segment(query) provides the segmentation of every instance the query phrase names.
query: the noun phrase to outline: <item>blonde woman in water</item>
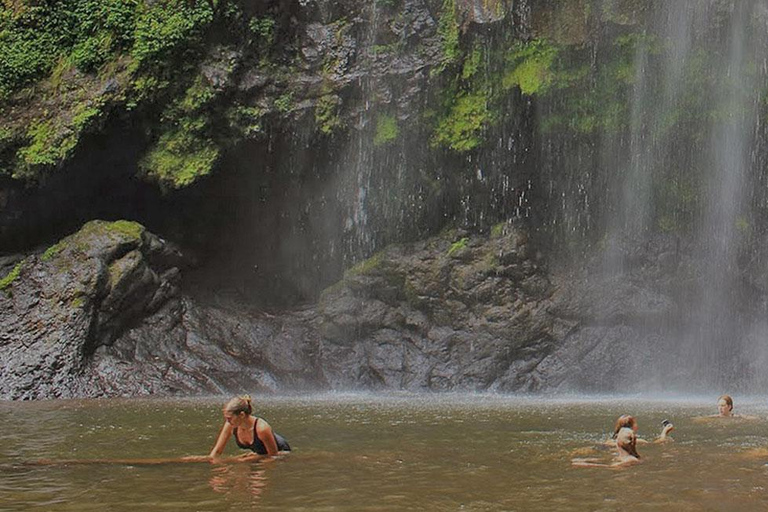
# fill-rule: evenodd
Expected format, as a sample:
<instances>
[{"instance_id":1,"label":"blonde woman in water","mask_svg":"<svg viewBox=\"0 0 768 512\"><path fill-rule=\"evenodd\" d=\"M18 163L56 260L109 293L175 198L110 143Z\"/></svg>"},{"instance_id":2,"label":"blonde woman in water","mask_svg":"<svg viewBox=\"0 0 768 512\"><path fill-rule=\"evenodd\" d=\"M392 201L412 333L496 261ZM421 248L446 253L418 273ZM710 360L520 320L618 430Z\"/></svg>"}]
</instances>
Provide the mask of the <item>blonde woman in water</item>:
<instances>
[{"instance_id":1,"label":"blonde woman in water","mask_svg":"<svg viewBox=\"0 0 768 512\"><path fill-rule=\"evenodd\" d=\"M262 418L253 415L252 399L247 395L231 399L223 408L224 423L220 431L216 442L208 457L215 459L221 455L229 439L233 436L238 448L252 450L246 457L254 454L261 455L275 456L280 452L290 451L291 449L287 441L273 430L267 421Z\"/></svg>"}]
</instances>

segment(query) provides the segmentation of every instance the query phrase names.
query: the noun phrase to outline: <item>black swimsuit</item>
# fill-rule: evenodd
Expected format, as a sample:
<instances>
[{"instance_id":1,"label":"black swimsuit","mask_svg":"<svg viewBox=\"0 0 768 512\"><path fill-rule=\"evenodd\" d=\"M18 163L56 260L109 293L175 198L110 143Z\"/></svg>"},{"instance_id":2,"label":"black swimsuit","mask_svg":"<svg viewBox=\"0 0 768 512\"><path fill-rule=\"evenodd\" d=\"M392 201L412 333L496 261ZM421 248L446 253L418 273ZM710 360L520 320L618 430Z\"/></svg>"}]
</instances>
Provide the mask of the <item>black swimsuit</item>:
<instances>
[{"instance_id":1,"label":"black swimsuit","mask_svg":"<svg viewBox=\"0 0 768 512\"><path fill-rule=\"evenodd\" d=\"M266 447L257 434L256 429L258 422L261 418L257 417L254 426L254 439L252 444L248 445L241 443L237 436L237 427L232 431L237 445L243 449L249 449L258 454L263 455L269 454ZM288 444L287 440L277 433L273 431L273 434L277 445L278 451L291 451L290 445Z\"/></svg>"}]
</instances>

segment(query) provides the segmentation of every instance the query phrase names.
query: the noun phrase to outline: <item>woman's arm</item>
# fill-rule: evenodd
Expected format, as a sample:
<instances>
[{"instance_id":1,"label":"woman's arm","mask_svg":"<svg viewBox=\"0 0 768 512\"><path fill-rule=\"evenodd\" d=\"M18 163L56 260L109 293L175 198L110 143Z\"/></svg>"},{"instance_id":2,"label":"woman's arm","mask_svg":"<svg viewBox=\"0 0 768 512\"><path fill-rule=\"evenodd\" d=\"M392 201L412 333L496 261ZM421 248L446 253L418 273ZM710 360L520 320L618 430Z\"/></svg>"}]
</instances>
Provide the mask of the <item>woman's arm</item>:
<instances>
[{"instance_id":1,"label":"woman's arm","mask_svg":"<svg viewBox=\"0 0 768 512\"><path fill-rule=\"evenodd\" d=\"M216 442L209 455L210 458L216 458L222 454L227 442L232 434L232 427L229 423L225 421L221 429Z\"/></svg>"},{"instance_id":2,"label":"woman's arm","mask_svg":"<svg viewBox=\"0 0 768 512\"><path fill-rule=\"evenodd\" d=\"M663 443L669 441L674 441L674 439L669 435L674 428L673 424L667 423L663 428L661 433L658 438L653 443Z\"/></svg>"},{"instance_id":3,"label":"woman's arm","mask_svg":"<svg viewBox=\"0 0 768 512\"><path fill-rule=\"evenodd\" d=\"M256 427L256 433L265 446L268 455L273 456L278 454L277 444L271 427L264 419L260 419Z\"/></svg>"}]
</instances>

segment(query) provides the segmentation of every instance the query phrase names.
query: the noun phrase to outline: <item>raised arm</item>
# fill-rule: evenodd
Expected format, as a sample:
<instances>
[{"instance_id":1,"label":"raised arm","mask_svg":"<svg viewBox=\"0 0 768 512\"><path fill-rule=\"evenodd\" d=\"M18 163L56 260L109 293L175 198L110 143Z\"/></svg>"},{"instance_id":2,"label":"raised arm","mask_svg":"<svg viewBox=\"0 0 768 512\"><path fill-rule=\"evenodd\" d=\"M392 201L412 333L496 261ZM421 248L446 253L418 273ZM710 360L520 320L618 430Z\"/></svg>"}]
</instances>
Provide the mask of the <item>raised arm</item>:
<instances>
[{"instance_id":1,"label":"raised arm","mask_svg":"<svg viewBox=\"0 0 768 512\"><path fill-rule=\"evenodd\" d=\"M209 455L210 458L215 458L221 455L228 441L232 434L233 427L226 421L225 421L221 429L215 444L211 451Z\"/></svg>"},{"instance_id":2,"label":"raised arm","mask_svg":"<svg viewBox=\"0 0 768 512\"><path fill-rule=\"evenodd\" d=\"M674 425L672 423L668 423L662 427L662 431L658 438L653 443L662 443L675 440L669 435L674 429Z\"/></svg>"},{"instance_id":3,"label":"raised arm","mask_svg":"<svg viewBox=\"0 0 768 512\"><path fill-rule=\"evenodd\" d=\"M261 441L263 442L269 456L273 456L278 454L278 447L271 427L265 420L261 419L257 422L256 433Z\"/></svg>"}]
</instances>

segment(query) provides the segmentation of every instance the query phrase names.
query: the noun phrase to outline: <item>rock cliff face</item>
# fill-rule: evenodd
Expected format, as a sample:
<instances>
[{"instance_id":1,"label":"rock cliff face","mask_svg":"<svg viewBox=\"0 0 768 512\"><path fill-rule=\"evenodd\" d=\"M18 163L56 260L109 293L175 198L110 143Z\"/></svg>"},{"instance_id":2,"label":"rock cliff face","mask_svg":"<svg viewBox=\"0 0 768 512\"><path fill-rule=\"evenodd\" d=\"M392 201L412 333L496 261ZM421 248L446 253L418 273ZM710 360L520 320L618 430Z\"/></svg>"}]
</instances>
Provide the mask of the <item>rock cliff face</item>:
<instances>
[{"instance_id":1,"label":"rock cliff face","mask_svg":"<svg viewBox=\"0 0 768 512\"><path fill-rule=\"evenodd\" d=\"M0 105L5 120L0 139L0 244L18 252L49 244L93 218L131 218L195 251L204 252L213 272L224 266L238 271L215 276L220 285L261 290L249 299L263 298L265 286L278 304L313 301L322 289L339 278L343 268L392 242L422 238L440 230L447 219L458 224L495 223L515 215L533 167L529 103L511 85L493 97L480 52L492 39L499 61L506 46L528 36L527 2L489 1L396 0L387 2L263 0L234 3L230 9L178 14L192 28L156 43L173 45L148 63L136 46L119 51L108 65L89 71L73 66L18 92ZM460 154L479 145L486 134L495 147L479 155ZM492 163L502 158L518 160L514 172L502 172ZM176 17L153 4L161 29ZM78 94L62 95L62 82ZM242 270L260 267L260 274Z\"/></svg>"},{"instance_id":2,"label":"rock cliff face","mask_svg":"<svg viewBox=\"0 0 768 512\"><path fill-rule=\"evenodd\" d=\"M494 236L475 237L455 234L409 245L392 247L347 272L342 281L324 293L319 306L323 321L321 325L324 365L333 385L343 388L361 384L376 388L451 390L459 389L482 390L533 390L541 387L541 382L531 371L541 357L562 341L571 327L551 314L553 287L545 270L540 265L524 231L500 226Z\"/></svg>"},{"instance_id":3,"label":"rock cliff face","mask_svg":"<svg viewBox=\"0 0 768 512\"><path fill-rule=\"evenodd\" d=\"M557 390L632 391L626 385L660 389L698 377L681 369L686 354L678 349L679 340L669 326L679 322L694 294L690 275L697 265L668 238L635 257L637 265L631 279L551 271L523 228L503 223L481 236L453 230L423 241L392 246L347 271L341 281L326 290L315 307L274 314L214 297L203 300L182 293L178 285L187 263L177 250L136 223L93 221L41 254L26 257L4 281L0 301L3 322L0 397L8 399L104 396L123 396L332 389L547 391ZM743 369L745 358L757 356L744 353L722 362ZM667 364L658 365L658 352L666 353ZM759 357L749 368L758 373Z\"/></svg>"},{"instance_id":4,"label":"rock cliff face","mask_svg":"<svg viewBox=\"0 0 768 512\"><path fill-rule=\"evenodd\" d=\"M0 362L0 392L5 398L27 398L73 396L84 392L78 385L78 377L83 374L84 365L99 347L113 343L121 332L160 308L169 298L178 295L179 270L177 266L181 260L177 253L158 238L146 232L141 225L124 221L112 223L94 221L85 225L82 230L51 247L43 254L30 256L17 263L3 282L3 290L0 294L0 318L3 326Z\"/></svg>"},{"instance_id":5,"label":"rock cliff face","mask_svg":"<svg viewBox=\"0 0 768 512\"><path fill-rule=\"evenodd\" d=\"M758 122L734 134L726 113L762 120L760 95L725 94L733 79L718 75L729 52L751 48L734 70L746 75L743 92L766 80L753 65L765 45L735 45L728 37L760 35L757 23L733 31L754 2L620 2L493 0L246 0L233 2L145 2L106 24L66 2L0 7L0 51L20 58L0 61L0 322L0 397L27 398L300 389L557 390L619 391L704 385L735 388L743 382L763 383L768 287L765 210L766 129ZM720 132L739 139L748 156L739 190L754 190L738 210L718 207L719 175L700 145ZM27 54L36 24L79 16L53 57ZM21 77L10 71L40 57L40 67ZM696 25L696 30L676 31L677 21ZM141 222L90 222L124 218Z\"/></svg>"},{"instance_id":6,"label":"rock cliff face","mask_svg":"<svg viewBox=\"0 0 768 512\"><path fill-rule=\"evenodd\" d=\"M573 325L550 314L554 289L522 230L499 226L494 235L479 237L455 232L407 246L394 246L348 271L344 279L325 292L317 308L274 316L231 304L203 304L181 294L177 286L183 260L176 250L135 223L94 221L39 256L31 256L20 262L14 279L6 284L2 297L4 325L10 326L3 334L2 397L15 399L84 396L219 392L240 389L266 390L380 388L419 390L533 390L541 388L543 379L532 371L540 360L562 341Z\"/></svg>"}]
</instances>

